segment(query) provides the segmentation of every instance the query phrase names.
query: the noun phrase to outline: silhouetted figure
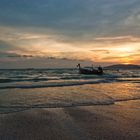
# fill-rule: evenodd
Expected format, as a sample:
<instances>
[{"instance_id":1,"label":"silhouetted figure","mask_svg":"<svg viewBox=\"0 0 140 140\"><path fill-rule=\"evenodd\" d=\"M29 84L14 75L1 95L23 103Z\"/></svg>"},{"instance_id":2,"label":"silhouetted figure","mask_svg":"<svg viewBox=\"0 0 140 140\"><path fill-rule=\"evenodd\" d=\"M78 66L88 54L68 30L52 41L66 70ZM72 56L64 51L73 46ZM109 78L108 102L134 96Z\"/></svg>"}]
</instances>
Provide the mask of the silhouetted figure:
<instances>
[{"instance_id":1,"label":"silhouetted figure","mask_svg":"<svg viewBox=\"0 0 140 140\"><path fill-rule=\"evenodd\" d=\"M76 66L80 69L81 69L81 67L80 63Z\"/></svg>"},{"instance_id":2,"label":"silhouetted figure","mask_svg":"<svg viewBox=\"0 0 140 140\"><path fill-rule=\"evenodd\" d=\"M103 68L100 66L99 65L98 70L99 72L103 72Z\"/></svg>"}]
</instances>

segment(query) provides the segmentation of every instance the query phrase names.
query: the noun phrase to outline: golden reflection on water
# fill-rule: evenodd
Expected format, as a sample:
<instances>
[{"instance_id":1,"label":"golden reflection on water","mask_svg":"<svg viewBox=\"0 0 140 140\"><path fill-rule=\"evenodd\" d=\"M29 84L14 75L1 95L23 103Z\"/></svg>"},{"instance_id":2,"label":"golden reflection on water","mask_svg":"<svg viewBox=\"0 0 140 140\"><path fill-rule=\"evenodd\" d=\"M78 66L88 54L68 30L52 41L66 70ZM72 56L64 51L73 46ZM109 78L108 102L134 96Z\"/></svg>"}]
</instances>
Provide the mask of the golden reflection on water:
<instances>
[{"instance_id":1,"label":"golden reflection on water","mask_svg":"<svg viewBox=\"0 0 140 140\"><path fill-rule=\"evenodd\" d=\"M22 89L2 90L0 92L0 106L34 106L38 107L39 106L43 107L43 106L47 107L51 106L52 107L62 106L81 105L106 104L110 104L114 102L114 101L129 100L140 98L140 89L137 84L131 83L112 83L104 84L106 83L102 84L84 85L80 86L62 87L45 88L31 89Z\"/></svg>"}]
</instances>

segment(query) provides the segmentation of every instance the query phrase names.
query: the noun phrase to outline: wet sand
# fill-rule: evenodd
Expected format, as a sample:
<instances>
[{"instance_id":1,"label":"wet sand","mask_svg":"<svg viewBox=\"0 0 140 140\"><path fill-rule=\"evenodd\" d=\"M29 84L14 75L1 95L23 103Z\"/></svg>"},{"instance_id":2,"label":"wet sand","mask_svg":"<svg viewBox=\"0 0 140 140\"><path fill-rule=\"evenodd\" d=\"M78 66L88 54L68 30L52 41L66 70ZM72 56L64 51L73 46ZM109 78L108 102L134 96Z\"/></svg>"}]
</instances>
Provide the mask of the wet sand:
<instances>
[{"instance_id":1,"label":"wet sand","mask_svg":"<svg viewBox=\"0 0 140 140\"><path fill-rule=\"evenodd\" d=\"M0 114L0 140L139 140L140 138L140 100L135 101L119 102L113 105L105 105L101 106L99 105L95 106L91 106L59 108L40 108L25 110L20 112L16 112L5 114Z\"/></svg>"}]
</instances>

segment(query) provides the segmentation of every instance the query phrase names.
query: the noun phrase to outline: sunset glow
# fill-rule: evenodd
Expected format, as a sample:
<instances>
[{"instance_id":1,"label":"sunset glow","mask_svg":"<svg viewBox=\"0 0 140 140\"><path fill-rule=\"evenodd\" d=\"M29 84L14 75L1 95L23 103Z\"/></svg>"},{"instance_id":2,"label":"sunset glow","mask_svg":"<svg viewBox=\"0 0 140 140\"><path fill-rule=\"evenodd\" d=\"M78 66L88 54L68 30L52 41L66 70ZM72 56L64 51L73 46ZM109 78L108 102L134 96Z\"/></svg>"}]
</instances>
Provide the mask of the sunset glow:
<instances>
[{"instance_id":1,"label":"sunset glow","mask_svg":"<svg viewBox=\"0 0 140 140\"><path fill-rule=\"evenodd\" d=\"M30 59L30 60L35 61L40 58L45 60L50 59L59 59L77 61L84 60L93 63L106 65L118 63L129 64L140 64L140 33L138 29L140 27L139 22L139 9L137 6L137 0L134 2L116 2L116 3L108 1L107 3L98 2L94 6L94 1L87 0L87 2L81 0L80 5L84 7L84 9L78 8L74 9L74 12L70 9L70 11L63 7L61 7L61 10L57 7L64 3L62 2L55 4L56 0L52 1L50 0L46 2L44 1L48 8L43 7L44 3L37 3L37 5L29 5L32 12L28 12L29 8L25 6L25 11L21 11L15 7L20 7L28 4L26 1L22 2L17 2L17 0L14 0L15 2L12 7L9 0L7 7L5 3L2 3L0 15L1 20L0 25L0 52L1 62L5 62L10 63L17 61L17 64ZM67 8L72 8L75 4L76 5L80 3L73 1L65 4ZM12 15L9 15L7 11L4 11L3 7L7 8L11 11ZM129 14L125 13L128 5L131 10ZM116 14L114 7L123 11ZM98 15L93 14L99 11L100 7L103 11ZM123 17L123 13L127 14L124 16L127 18L121 18ZM108 9L105 7L108 2L108 6L109 5ZM111 23L118 19L114 24ZM133 20L133 23L130 19L130 16ZM65 12L61 12L62 8ZM112 15L108 14L112 11ZM56 15L52 13L56 11Z\"/></svg>"}]
</instances>

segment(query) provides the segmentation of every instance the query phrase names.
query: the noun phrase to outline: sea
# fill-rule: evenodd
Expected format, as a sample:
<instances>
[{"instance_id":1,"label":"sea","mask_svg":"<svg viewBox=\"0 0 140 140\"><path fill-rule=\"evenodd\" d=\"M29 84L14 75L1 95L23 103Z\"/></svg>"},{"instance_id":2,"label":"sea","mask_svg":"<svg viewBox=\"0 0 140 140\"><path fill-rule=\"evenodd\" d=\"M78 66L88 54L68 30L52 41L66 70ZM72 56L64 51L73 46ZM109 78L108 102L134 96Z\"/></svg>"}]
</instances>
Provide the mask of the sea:
<instances>
[{"instance_id":1,"label":"sea","mask_svg":"<svg viewBox=\"0 0 140 140\"><path fill-rule=\"evenodd\" d=\"M77 69L69 68L71 69L60 68L62 69L1 69L0 72L0 114L6 113L10 113L24 110L34 108L52 108L71 107L80 106L103 105L110 105L114 104L118 102L133 100L140 100L140 70L105 70L103 75L85 75L79 74Z\"/></svg>"}]
</instances>

